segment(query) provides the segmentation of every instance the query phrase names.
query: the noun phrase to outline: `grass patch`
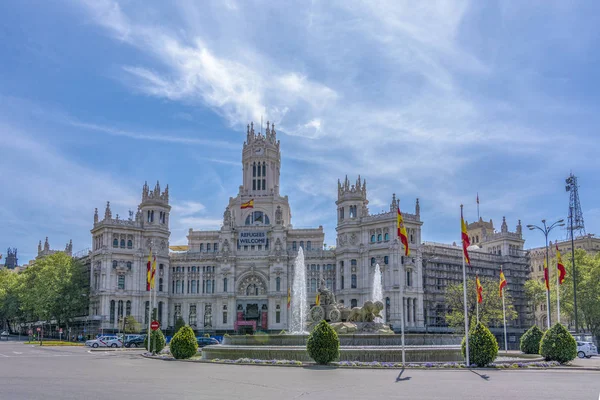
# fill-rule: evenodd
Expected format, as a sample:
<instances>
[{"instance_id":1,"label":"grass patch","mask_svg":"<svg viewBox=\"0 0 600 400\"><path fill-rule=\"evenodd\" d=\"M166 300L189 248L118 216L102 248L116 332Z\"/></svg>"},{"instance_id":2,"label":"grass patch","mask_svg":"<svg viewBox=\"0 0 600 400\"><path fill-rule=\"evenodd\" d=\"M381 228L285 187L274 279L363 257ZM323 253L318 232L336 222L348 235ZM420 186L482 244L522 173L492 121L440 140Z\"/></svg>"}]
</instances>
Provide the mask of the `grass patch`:
<instances>
[{"instance_id":1,"label":"grass patch","mask_svg":"<svg viewBox=\"0 0 600 400\"><path fill-rule=\"evenodd\" d=\"M57 341L44 340L42 343L42 346L84 346L84 344L82 343L73 342ZM41 343L38 341L25 341L27 342L23 342L23 344L38 345Z\"/></svg>"}]
</instances>

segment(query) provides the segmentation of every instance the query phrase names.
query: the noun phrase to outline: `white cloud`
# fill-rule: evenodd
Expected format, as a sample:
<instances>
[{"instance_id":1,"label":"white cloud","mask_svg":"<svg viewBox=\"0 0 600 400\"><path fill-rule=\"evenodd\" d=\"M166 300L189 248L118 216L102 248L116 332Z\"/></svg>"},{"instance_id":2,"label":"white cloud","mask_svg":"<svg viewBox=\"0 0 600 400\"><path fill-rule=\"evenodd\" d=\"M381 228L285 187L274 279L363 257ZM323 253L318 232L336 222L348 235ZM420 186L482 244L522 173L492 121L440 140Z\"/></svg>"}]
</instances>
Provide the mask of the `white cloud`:
<instances>
[{"instance_id":1,"label":"white cloud","mask_svg":"<svg viewBox=\"0 0 600 400\"><path fill-rule=\"evenodd\" d=\"M172 205L172 213L182 216L187 216L196 214L205 210L207 208L203 204L198 202L192 201L184 201L180 203L176 202Z\"/></svg>"}]
</instances>

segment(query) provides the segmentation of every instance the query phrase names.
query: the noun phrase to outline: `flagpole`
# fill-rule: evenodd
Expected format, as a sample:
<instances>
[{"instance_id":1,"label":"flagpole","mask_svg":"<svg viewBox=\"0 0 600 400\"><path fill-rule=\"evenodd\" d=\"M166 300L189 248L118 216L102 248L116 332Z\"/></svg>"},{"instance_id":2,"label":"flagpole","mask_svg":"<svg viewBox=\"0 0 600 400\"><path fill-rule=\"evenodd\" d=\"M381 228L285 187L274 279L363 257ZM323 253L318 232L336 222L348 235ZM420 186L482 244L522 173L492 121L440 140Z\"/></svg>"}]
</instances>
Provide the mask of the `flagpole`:
<instances>
[{"instance_id":1,"label":"flagpole","mask_svg":"<svg viewBox=\"0 0 600 400\"><path fill-rule=\"evenodd\" d=\"M149 290L149 294L148 315L148 330L147 328L148 334L148 351L150 354L151 350L151 317L152 295L152 290ZM147 288L150 283L149 281L148 283L148 270L146 276L147 284ZM150 269L152 268L152 264L151 257L149 257L150 259L149 264L150 262ZM152 254L152 250L150 247L150 254Z\"/></svg>"},{"instance_id":2,"label":"flagpole","mask_svg":"<svg viewBox=\"0 0 600 400\"><path fill-rule=\"evenodd\" d=\"M477 284L478 275L476 275L476 316L477 324L479 324L479 288Z\"/></svg>"},{"instance_id":3,"label":"flagpole","mask_svg":"<svg viewBox=\"0 0 600 400\"><path fill-rule=\"evenodd\" d=\"M152 312L150 316L151 323L154 318L153 319L153 315L155 308L157 311L157 290L155 282L156 280L156 256L154 256L153 262L151 268L151 280L152 284L151 291L154 290L154 300L152 304ZM153 350L153 355L156 351L156 343L154 343ZM157 318L158 320L158 316L157 314Z\"/></svg>"},{"instance_id":4,"label":"flagpole","mask_svg":"<svg viewBox=\"0 0 600 400\"><path fill-rule=\"evenodd\" d=\"M557 291L557 321L560 325L560 288L559 277L558 268L556 271L557 283L557 287L556 285Z\"/></svg>"},{"instance_id":5,"label":"flagpole","mask_svg":"<svg viewBox=\"0 0 600 400\"><path fill-rule=\"evenodd\" d=\"M480 215L479 204L480 204L478 194L477 192L477 206L478 220L480 219Z\"/></svg>"},{"instance_id":6,"label":"flagpole","mask_svg":"<svg viewBox=\"0 0 600 400\"><path fill-rule=\"evenodd\" d=\"M402 362L403 368L405 365L405 333L404 320L405 316L404 295L404 281L406 277L403 266L400 262L401 261L400 250L401 247L400 238L398 238L399 243L398 244L398 264L400 265L400 269L402 277L400 284L401 310L402 308L401 315L401 340L402 358Z\"/></svg>"},{"instance_id":7,"label":"flagpole","mask_svg":"<svg viewBox=\"0 0 600 400\"><path fill-rule=\"evenodd\" d=\"M506 320L505 309L505 303L504 288L502 288L502 298L503 312L504 332L505 351L506 353L508 352L507 341Z\"/></svg>"},{"instance_id":8,"label":"flagpole","mask_svg":"<svg viewBox=\"0 0 600 400\"><path fill-rule=\"evenodd\" d=\"M464 312L465 335L466 351L466 366L469 367L470 360L469 355L469 335L468 323L467 300L467 288L466 279L465 258L464 249L462 252L462 262L463 284L463 290ZM462 223L463 219L462 212L463 206L461 203L461 225ZM462 229L461 227L461 243L462 241Z\"/></svg>"}]
</instances>

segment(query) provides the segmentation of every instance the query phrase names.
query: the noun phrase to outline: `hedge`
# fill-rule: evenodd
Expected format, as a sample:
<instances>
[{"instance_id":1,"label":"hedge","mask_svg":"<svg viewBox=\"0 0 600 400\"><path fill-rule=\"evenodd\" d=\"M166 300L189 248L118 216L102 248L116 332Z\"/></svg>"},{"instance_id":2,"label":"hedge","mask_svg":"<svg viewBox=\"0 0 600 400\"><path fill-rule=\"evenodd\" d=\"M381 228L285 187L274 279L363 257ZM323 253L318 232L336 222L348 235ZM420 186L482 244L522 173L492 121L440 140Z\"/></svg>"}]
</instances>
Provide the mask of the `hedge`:
<instances>
[{"instance_id":1,"label":"hedge","mask_svg":"<svg viewBox=\"0 0 600 400\"><path fill-rule=\"evenodd\" d=\"M564 326L558 323L544 333L540 345L540 354L548 361L556 361L561 363L565 363L574 359L577 355L577 343L573 337Z\"/></svg>"},{"instance_id":2,"label":"hedge","mask_svg":"<svg viewBox=\"0 0 600 400\"><path fill-rule=\"evenodd\" d=\"M197 340L195 336L194 331L188 326L184 326L175 334L170 343L170 351L174 358L179 359L186 359L190 358L196 354L198 347Z\"/></svg>"},{"instance_id":3,"label":"hedge","mask_svg":"<svg viewBox=\"0 0 600 400\"><path fill-rule=\"evenodd\" d=\"M495 337L486 326L479 322L476 326L471 329L469 333L469 364L478 366L479 367L485 367L494 361L498 354L499 347ZM466 343L465 338L463 338L462 345L462 351L463 357L466 357Z\"/></svg>"},{"instance_id":4,"label":"hedge","mask_svg":"<svg viewBox=\"0 0 600 400\"><path fill-rule=\"evenodd\" d=\"M325 365L339 358L339 348L340 342L337 334L325 320L322 320L313 330L309 336L307 343L307 350L310 357L318 364Z\"/></svg>"},{"instance_id":5,"label":"hedge","mask_svg":"<svg viewBox=\"0 0 600 400\"><path fill-rule=\"evenodd\" d=\"M520 343L520 349L523 353L528 354L539 354L540 350L540 343L543 336L543 332L534 324L521 338Z\"/></svg>"}]
</instances>

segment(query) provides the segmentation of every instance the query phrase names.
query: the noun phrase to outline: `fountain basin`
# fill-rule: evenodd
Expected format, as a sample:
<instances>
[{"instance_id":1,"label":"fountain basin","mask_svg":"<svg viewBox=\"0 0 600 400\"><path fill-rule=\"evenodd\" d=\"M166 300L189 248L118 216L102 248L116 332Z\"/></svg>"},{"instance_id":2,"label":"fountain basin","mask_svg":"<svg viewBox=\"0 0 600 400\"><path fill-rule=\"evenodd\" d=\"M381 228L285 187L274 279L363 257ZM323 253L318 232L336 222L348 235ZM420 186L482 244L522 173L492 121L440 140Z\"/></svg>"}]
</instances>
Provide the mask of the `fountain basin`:
<instances>
[{"instance_id":1,"label":"fountain basin","mask_svg":"<svg viewBox=\"0 0 600 400\"><path fill-rule=\"evenodd\" d=\"M223 345L244 346L305 346L308 339L308 335L296 335L292 334L278 335L260 335L255 335L225 336L223 340ZM355 346L401 346L401 335L356 334L339 334L340 347ZM459 335L437 334L405 334L405 346L448 346L450 345L459 346L463 337Z\"/></svg>"},{"instance_id":2,"label":"fountain basin","mask_svg":"<svg viewBox=\"0 0 600 400\"><path fill-rule=\"evenodd\" d=\"M249 346L224 344L204 347L202 351L202 359L206 360L219 359L226 359L235 360L243 358L270 360L293 360L307 362L314 362L309 356L305 346L288 346L261 345ZM402 348L398 346L341 346L339 359L343 361L359 361L368 362L372 361L387 362L402 362ZM460 345L448 345L444 346L405 346L406 362L458 362L463 360Z\"/></svg>"}]
</instances>

